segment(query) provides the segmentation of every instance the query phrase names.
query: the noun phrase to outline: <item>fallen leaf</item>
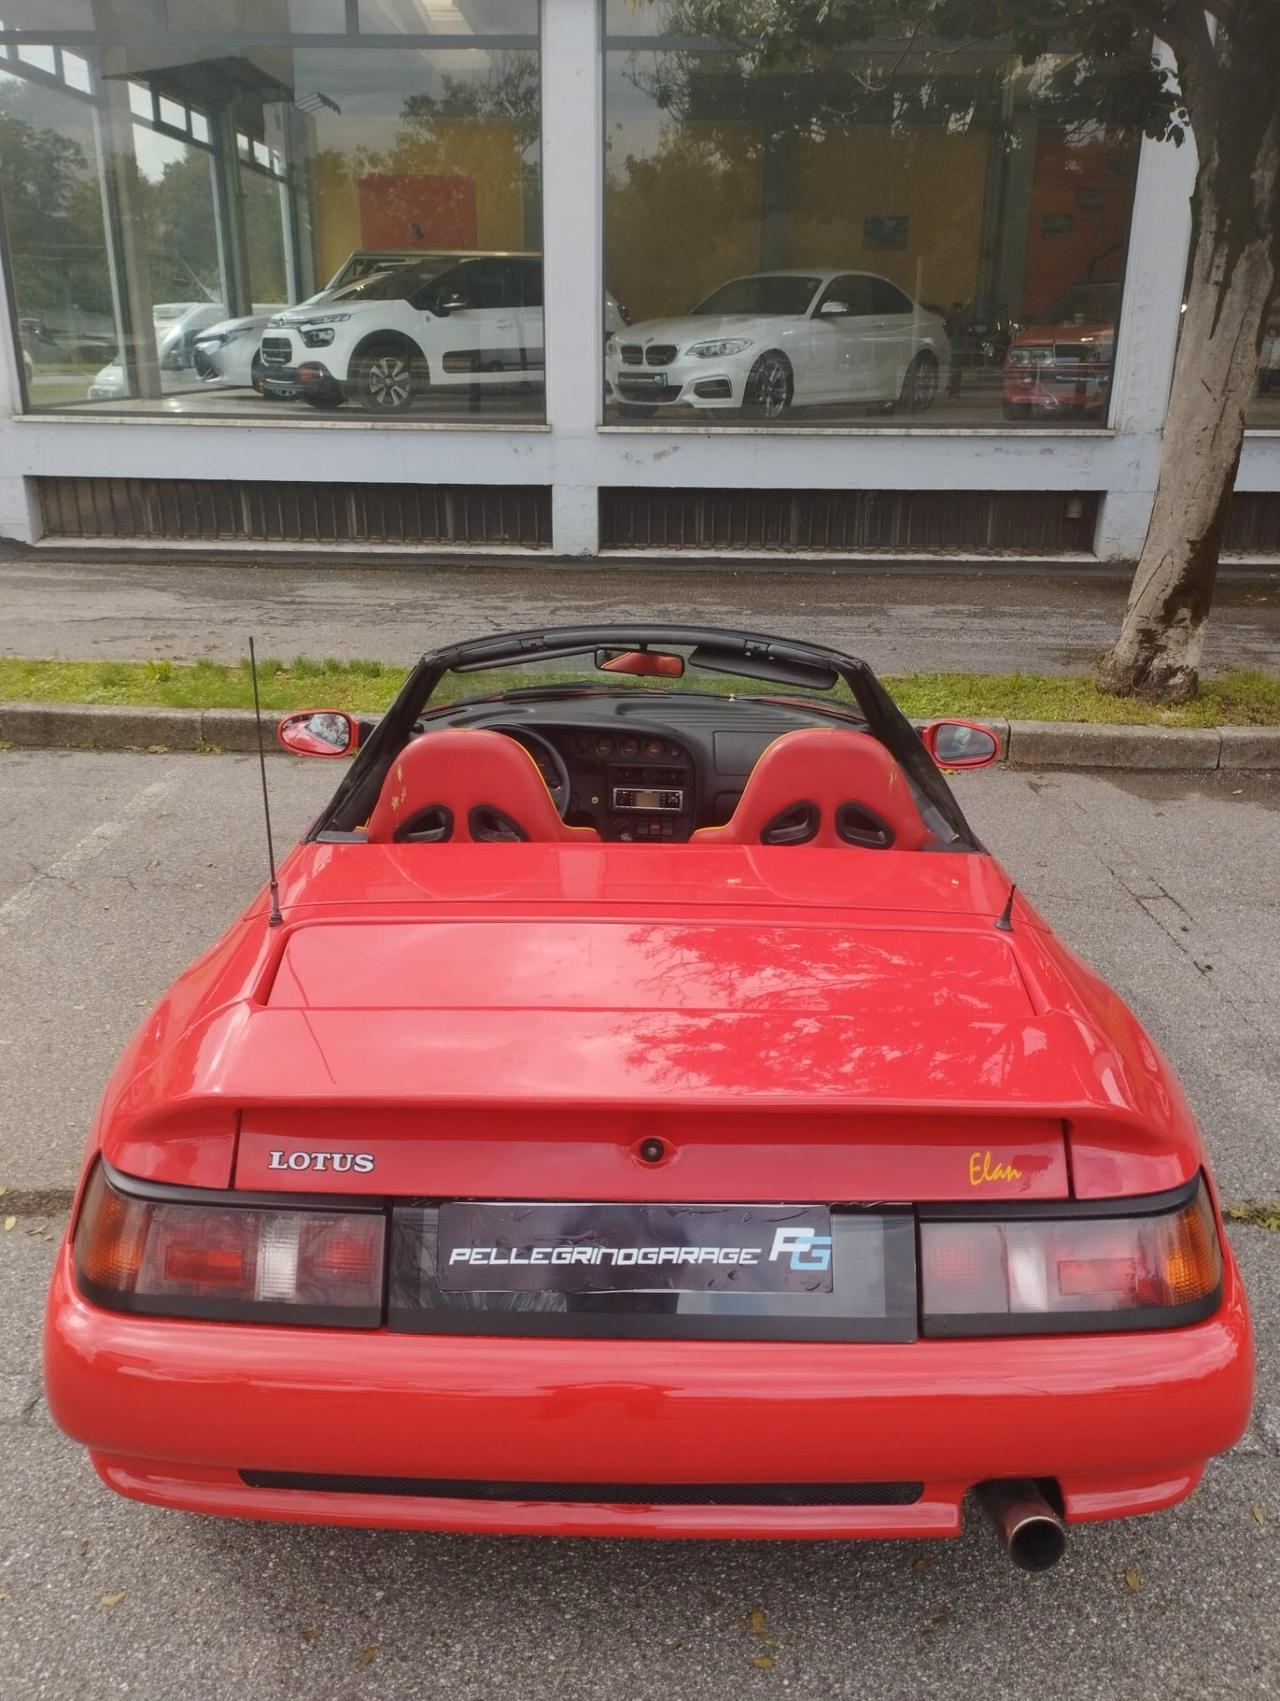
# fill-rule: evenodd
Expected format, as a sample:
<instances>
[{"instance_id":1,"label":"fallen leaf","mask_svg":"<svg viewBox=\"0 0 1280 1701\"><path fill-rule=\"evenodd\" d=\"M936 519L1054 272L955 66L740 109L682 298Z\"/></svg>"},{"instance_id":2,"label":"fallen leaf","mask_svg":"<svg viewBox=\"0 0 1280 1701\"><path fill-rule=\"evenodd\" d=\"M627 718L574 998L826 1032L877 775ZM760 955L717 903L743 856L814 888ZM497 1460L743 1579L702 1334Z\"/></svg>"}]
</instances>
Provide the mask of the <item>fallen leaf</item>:
<instances>
[{"instance_id":1,"label":"fallen leaf","mask_svg":"<svg viewBox=\"0 0 1280 1701\"><path fill-rule=\"evenodd\" d=\"M101 1611L113 1609L123 1602L126 1597L126 1591L119 1591L103 1595L98 1603L97 1610Z\"/></svg>"},{"instance_id":2,"label":"fallen leaf","mask_svg":"<svg viewBox=\"0 0 1280 1701\"><path fill-rule=\"evenodd\" d=\"M3 1196L7 1191L6 1186L0 1184L0 1196Z\"/></svg>"},{"instance_id":3,"label":"fallen leaf","mask_svg":"<svg viewBox=\"0 0 1280 1701\"><path fill-rule=\"evenodd\" d=\"M748 1623L753 1633L766 1644L773 1645L777 1640L766 1632L765 1616L762 1610L758 1608L752 1608L748 1615Z\"/></svg>"},{"instance_id":4,"label":"fallen leaf","mask_svg":"<svg viewBox=\"0 0 1280 1701\"><path fill-rule=\"evenodd\" d=\"M157 754L168 753L168 747L162 744L156 744L147 746L148 753Z\"/></svg>"},{"instance_id":5,"label":"fallen leaf","mask_svg":"<svg viewBox=\"0 0 1280 1701\"><path fill-rule=\"evenodd\" d=\"M914 1573L921 1575L929 1571L937 1563L936 1559L929 1557L921 1557L913 1561L912 1565L912 1569Z\"/></svg>"},{"instance_id":6,"label":"fallen leaf","mask_svg":"<svg viewBox=\"0 0 1280 1701\"><path fill-rule=\"evenodd\" d=\"M370 1645L363 1650L358 1662L359 1666L366 1667L372 1664L378 1657L380 1650L379 1645Z\"/></svg>"},{"instance_id":7,"label":"fallen leaf","mask_svg":"<svg viewBox=\"0 0 1280 1701\"><path fill-rule=\"evenodd\" d=\"M3 1227L5 1232L9 1232L16 1226L17 1220L16 1216L9 1215L4 1220Z\"/></svg>"},{"instance_id":8,"label":"fallen leaf","mask_svg":"<svg viewBox=\"0 0 1280 1701\"><path fill-rule=\"evenodd\" d=\"M1265 1514L1262 1506L1254 1505L1251 1509L1252 1516L1259 1527L1265 1527Z\"/></svg>"},{"instance_id":9,"label":"fallen leaf","mask_svg":"<svg viewBox=\"0 0 1280 1701\"><path fill-rule=\"evenodd\" d=\"M1124 1573L1124 1580L1129 1590L1134 1593L1142 1592L1142 1580L1139 1572L1134 1568L1127 1568Z\"/></svg>"},{"instance_id":10,"label":"fallen leaf","mask_svg":"<svg viewBox=\"0 0 1280 1701\"><path fill-rule=\"evenodd\" d=\"M767 1654L762 1654L753 1657L751 1664L760 1669L771 1669L775 1663L773 1657Z\"/></svg>"},{"instance_id":11,"label":"fallen leaf","mask_svg":"<svg viewBox=\"0 0 1280 1701\"><path fill-rule=\"evenodd\" d=\"M298 1627L298 1633L301 1639L309 1643L313 1643L321 1638L323 1633L320 1628L305 1626Z\"/></svg>"},{"instance_id":12,"label":"fallen leaf","mask_svg":"<svg viewBox=\"0 0 1280 1701\"><path fill-rule=\"evenodd\" d=\"M674 1652L680 1650L683 1646L682 1640L677 1639L671 1639L664 1642L663 1646L664 1652Z\"/></svg>"}]
</instances>

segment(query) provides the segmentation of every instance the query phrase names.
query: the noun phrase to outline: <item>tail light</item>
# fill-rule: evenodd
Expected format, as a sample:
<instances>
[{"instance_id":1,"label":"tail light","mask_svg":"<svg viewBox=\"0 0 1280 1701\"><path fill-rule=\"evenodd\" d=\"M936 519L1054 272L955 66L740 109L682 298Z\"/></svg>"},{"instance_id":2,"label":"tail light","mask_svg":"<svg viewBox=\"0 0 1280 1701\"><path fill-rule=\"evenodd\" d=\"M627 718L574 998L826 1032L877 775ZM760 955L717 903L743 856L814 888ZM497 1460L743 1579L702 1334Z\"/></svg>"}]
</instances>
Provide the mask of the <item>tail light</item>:
<instances>
[{"instance_id":1,"label":"tail light","mask_svg":"<svg viewBox=\"0 0 1280 1701\"><path fill-rule=\"evenodd\" d=\"M298 1208L284 1209L178 1202L133 1196L112 1186L100 1165L89 1182L73 1241L78 1286L94 1302L113 1310L213 1319L361 1327L377 1327L382 1315L385 1220L381 1212Z\"/></svg>"},{"instance_id":2,"label":"tail light","mask_svg":"<svg viewBox=\"0 0 1280 1701\"><path fill-rule=\"evenodd\" d=\"M1217 1307L1222 1283L1222 1256L1212 1209L1202 1180L1190 1200L1144 1215L1065 1216L1054 1219L921 1220L920 1229L922 1332L930 1336L1087 1331L1165 1327L1196 1321Z\"/></svg>"}]
</instances>

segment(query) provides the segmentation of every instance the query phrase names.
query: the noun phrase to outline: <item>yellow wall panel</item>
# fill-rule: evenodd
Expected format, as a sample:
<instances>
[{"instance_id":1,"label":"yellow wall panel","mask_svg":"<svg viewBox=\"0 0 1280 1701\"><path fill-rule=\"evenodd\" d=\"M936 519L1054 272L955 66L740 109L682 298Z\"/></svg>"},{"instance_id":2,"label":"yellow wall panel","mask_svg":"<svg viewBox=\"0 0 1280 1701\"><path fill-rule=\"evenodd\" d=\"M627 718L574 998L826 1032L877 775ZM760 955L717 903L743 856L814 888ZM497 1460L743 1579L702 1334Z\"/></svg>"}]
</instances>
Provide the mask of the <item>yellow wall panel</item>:
<instances>
[{"instance_id":1,"label":"yellow wall panel","mask_svg":"<svg viewBox=\"0 0 1280 1701\"><path fill-rule=\"evenodd\" d=\"M988 151L992 139L983 130L952 134L937 126L865 125L829 131L823 138L797 137L791 142L789 216L786 222L787 264L799 266L843 267L880 273L918 299L944 307L973 299L977 285ZM865 246L865 218L904 215L910 220L905 248L882 249Z\"/></svg>"},{"instance_id":2,"label":"yellow wall panel","mask_svg":"<svg viewBox=\"0 0 1280 1701\"><path fill-rule=\"evenodd\" d=\"M681 313L727 278L759 268L760 168L754 127L724 123L713 127L691 124L667 131L661 148L651 156L610 165L605 201L606 285L636 321Z\"/></svg>"}]
</instances>

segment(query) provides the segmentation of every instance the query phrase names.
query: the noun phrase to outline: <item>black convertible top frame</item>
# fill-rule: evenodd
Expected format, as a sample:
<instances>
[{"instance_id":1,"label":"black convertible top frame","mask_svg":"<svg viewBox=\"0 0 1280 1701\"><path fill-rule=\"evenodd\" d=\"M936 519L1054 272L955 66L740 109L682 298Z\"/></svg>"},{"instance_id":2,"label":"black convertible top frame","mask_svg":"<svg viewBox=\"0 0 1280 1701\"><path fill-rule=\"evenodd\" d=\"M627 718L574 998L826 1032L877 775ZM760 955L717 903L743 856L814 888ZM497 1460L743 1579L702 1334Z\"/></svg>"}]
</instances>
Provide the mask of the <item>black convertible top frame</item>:
<instances>
[{"instance_id":1,"label":"black convertible top frame","mask_svg":"<svg viewBox=\"0 0 1280 1701\"><path fill-rule=\"evenodd\" d=\"M880 740L955 832L959 848L984 849L915 731L866 662L825 646L731 629L637 622L536 629L470 640L426 653L412 670L398 696L365 743L336 794L308 832L309 840L330 829L350 829L349 811L354 810L356 822L367 817L392 759L402 748L444 676L591 654L599 649L644 650L668 647L715 650L718 662L739 656L745 664L771 662L814 674L815 686L834 684L833 676L846 684L870 732Z\"/></svg>"}]
</instances>

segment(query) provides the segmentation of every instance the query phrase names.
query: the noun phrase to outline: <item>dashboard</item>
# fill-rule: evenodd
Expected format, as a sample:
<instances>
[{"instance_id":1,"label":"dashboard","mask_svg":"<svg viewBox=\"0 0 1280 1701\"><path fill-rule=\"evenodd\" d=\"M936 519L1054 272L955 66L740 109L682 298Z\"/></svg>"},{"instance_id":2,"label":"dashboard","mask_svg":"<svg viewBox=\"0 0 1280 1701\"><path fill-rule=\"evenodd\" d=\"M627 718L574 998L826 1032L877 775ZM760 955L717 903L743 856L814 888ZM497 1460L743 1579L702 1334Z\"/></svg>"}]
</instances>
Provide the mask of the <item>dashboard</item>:
<instances>
[{"instance_id":1,"label":"dashboard","mask_svg":"<svg viewBox=\"0 0 1280 1701\"><path fill-rule=\"evenodd\" d=\"M830 724L834 716L822 709L777 702L623 690L558 696L550 692L527 698L511 697L439 711L419 726L462 725L500 731L520 743L536 762L563 819L570 825L593 826L604 840L685 842L697 828L726 823L761 752L778 736L797 727Z\"/></svg>"}]
</instances>

